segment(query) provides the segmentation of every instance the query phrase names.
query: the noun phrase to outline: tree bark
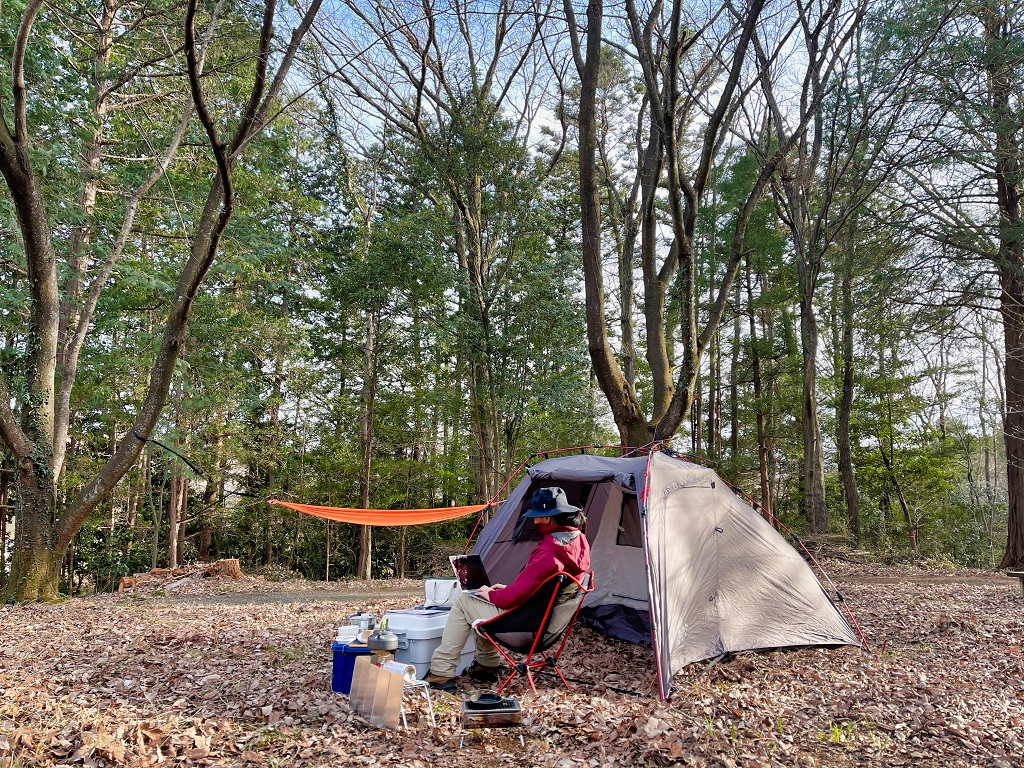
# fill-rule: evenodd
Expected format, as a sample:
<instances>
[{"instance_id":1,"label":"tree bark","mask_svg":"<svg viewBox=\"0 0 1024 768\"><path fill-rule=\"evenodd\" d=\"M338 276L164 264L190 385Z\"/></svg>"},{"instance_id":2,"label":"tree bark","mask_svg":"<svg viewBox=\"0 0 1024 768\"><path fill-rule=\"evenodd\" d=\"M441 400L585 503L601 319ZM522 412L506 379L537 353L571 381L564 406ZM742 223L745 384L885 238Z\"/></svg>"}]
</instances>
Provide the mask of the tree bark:
<instances>
[{"instance_id":1,"label":"tree bark","mask_svg":"<svg viewBox=\"0 0 1024 768\"><path fill-rule=\"evenodd\" d=\"M769 465L769 451L766 432L765 401L762 380L760 347L758 338L757 321L753 305L752 267L748 263L746 282L749 318L749 336L755 415L756 435L758 454L760 501L763 516L772 522L774 527L779 527L771 512L772 500Z\"/></svg>"},{"instance_id":2,"label":"tree bark","mask_svg":"<svg viewBox=\"0 0 1024 768\"><path fill-rule=\"evenodd\" d=\"M838 449L838 468L842 482L847 516L847 529L855 544L859 545L861 541L860 502L852 456L851 431L851 418L854 404L855 382L854 336L855 312L853 293L854 246L857 218L852 217L844 257L840 291L841 295L840 319L842 326L840 346L841 371L840 396L838 412L837 445Z\"/></svg>"},{"instance_id":3,"label":"tree bark","mask_svg":"<svg viewBox=\"0 0 1024 768\"><path fill-rule=\"evenodd\" d=\"M736 462L739 457L739 397L741 330L741 282L737 279L734 291L734 312L730 367L730 381L729 385L730 397L730 408L729 412L730 424L730 441L729 448L731 461Z\"/></svg>"},{"instance_id":4,"label":"tree bark","mask_svg":"<svg viewBox=\"0 0 1024 768\"><path fill-rule=\"evenodd\" d=\"M831 0L820 4L798 5L790 31L800 35L801 51L799 70L786 76L799 76L803 84L797 115L785 114L777 95L772 60L757 37L754 43L760 66L759 75L770 121L779 143L787 148L787 157L779 163L779 210L791 234L797 269L800 310L800 333L802 357L802 394L801 423L803 442L802 479L803 495L801 506L809 533L827 533L829 525L825 494L824 455L818 412L817 365L819 334L815 303L824 255L845 213L837 202L839 183L845 177L835 168L849 168L852 163L843 160L842 152L855 152L859 141L842 121L833 120L834 135L830 135L825 149L825 124L830 117L822 107L826 97L835 91L835 79L852 58L855 38L867 9L866 1L847 4L841 0ZM787 55L787 65L795 60Z\"/></svg>"},{"instance_id":5,"label":"tree bark","mask_svg":"<svg viewBox=\"0 0 1024 768\"><path fill-rule=\"evenodd\" d=\"M274 352L274 367L272 392L269 404L269 434L268 443L269 453L266 485L273 491L277 486L281 464L280 453L280 443L281 407L284 396L283 387L285 378L283 344L277 343ZM274 523L277 518L274 505L266 504L263 521L263 549L261 561L264 566L270 566L274 560Z\"/></svg>"},{"instance_id":6,"label":"tree bark","mask_svg":"<svg viewBox=\"0 0 1024 768\"><path fill-rule=\"evenodd\" d=\"M801 299L800 330L802 357L802 401L801 424L803 440L803 456L802 469L803 491L801 505L809 533L828 533L828 515L825 501L824 456L817 407L817 375L818 329L814 299L816 275L812 278L810 265L802 259L798 266Z\"/></svg>"},{"instance_id":7,"label":"tree bark","mask_svg":"<svg viewBox=\"0 0 1024 768\"><path fill-rule=\"evenodd\" d=\"M607 335L605 320L605 303L602 266L600 200L596 160L597 155L596 102L599 71L603 5L602 0L589 0L587 10L586 54L584 59L577 33L572 5L567 0L564 6L569 22L574 58L581 80L579 123L579 161L582 247L588 348L598 382L610 405L623 445L643 446L649 442L651 431L637 400L615 360Z\"/></svg>"},{"instance_id":8,"label":"tree bark","mask_svg":"<svg viewBox=\"0 0 1024 768\"><path fill-rule=\"evenodd\" d=\"M360 409L360 445L362 460L360 479L361 505L363 509L370 509L370 494L372 459L374 406L376 390L376 353L377 323L373 314L367 310L365 314L365 332L363 352L363 379ZM370 580L372 569L372 528L368 525L360 525L359 532L357 578Z\"/></svg>"},{"instance_id":9,"label":"tree bark","mask_svg":"<svg viewBox=\"0 0 1024 768\"><path fill-rule=\"evenodd\" d=\"M180 474L180 469L176 465L170 484L170 491L168 495L168 506L167 523L168 527L167 556L168 567L174 569L183 563L184 528L187 517L187 501L189 485L189 479Z\"/></svg>"},{"instance_id":10,"label":"tree bark","mask_svg":"<svg viewBox=\"0 0 1024 768\"><path fill-rule=\"evenodd\" d=\"M268 86L267 71L271 54L276 0L266 0L252 88L231 142L223 142L206 107L200 81L201 61L194 26L198 0L191 0L186 8L184 49L193 104L207 134L217 167L169 308L160 348L151 370L149 386L138 409L135 422L104 466L78 493L59 517L55 516L54 441L64 433L55 428L56 369L60 308L55 251L41 187L32 164L24 65L32 27L43 0L32 0L23 12L11 55L11 103L0 110L0 171L11 195L26 262L30 305L28 315L24 377L28 396L21 405L20 420L14 413L6 376L0 376L0 434L17 463L19 489L15 557L7 593L20 601L53 599L57 593L58 567L71 540L93 510L136 461L163 408L188 322L191 306L218 251L220 239L233 212L234 196L231 167L244 147L266 123L302 40L322 2L313 0L278 59L277 72ZM73 377L65 370L60 400L69 397ZM84 333L86 325L79 323L78 334Z\"/></svg>"},{"instance_id":11,"label":"tree bark","mask_svg":"<svg viewBox=\"0 0 1024 768\"><path fill-rule=\"evenodd\" d=\"M915 559L919 557L920 551L917 533L917 524L911 512L894 467L893 448L890 443L888 454L879 438L879 451L897 497L908 533L908 542L911 553Z\"/></svg>"},{"instance_id":12,"label":"tree bark","mask_svg":"<svg viewBox=\"0 0 1024 768\"><path fill-rule=\"evenodd\" d=\"M646 349L652 384L651 418L647 417L633 387L615 359L607 337L602 270L600 204L595 170L596 144L596 100L603 14L601 2L589 2L585 59L578 35L572 3L564 2L574 62L581 78L579 124L582 243L588 348L597 380L608 402L624 445L640 446L671 437L691 412L701 359L718 326L743 254L742 243L749 217L778 159L770 159L737 212L728 261L722 272L718 292L698 330L694 243L696 222L711 168L730 122L742 66L763 2L756 0L735 19L735 41L705 129L696 166L691 175L684 174L680 145L680 63L699 36L684 27L680 3L672 6L667 29L659 26L662 4L656 3L642 21L634 2L627 0L626 7L630 38L643 73L649 111L651 146L658 148L654 156L645 153L642 166L641 264L644 276L644 306ZM671 245L660 266L656 260L658 229L653 215L658 179L664 167L672 229ZM669 361L664 295L674 279L678 283L681 339L675 361Z\"/></svg>"},{"instance_id":13,"label":"tree bark","mask_svg":"<svg viewBox=\"0 0 1024 768\"><path fill-rule=\"evenodd\" d=\"M107 79L112 49L110 35L115 13L110 0L103 0L100 15L97 21L95 52L90 83L93 96L91 136L87 140L80 173L82 187L79 198L79 206L84 220L72 230L68 252L68 267L62 299L58 335L59 350L58 365L62 373L66 362L67 352L87 270L87 247L91 238L91 218L94 212L100 177L100 168L108 107L109 84Z\"/></svg>"},{"instance_id":14,"label":"tree bark","mask_svg":"<svg viewBox=\"0 0 1024 768\"><path fill-rule=\"evenodd\" d=\"M201 501L202 506L199 514L198 553L199 562L210 562L210 556L212 540L212 528L210 522L209 508L215 501L219 493L219 482L212 480L208 480Z\"/></svg>"},{"instance_id":15,"label":"tree bark","mask_svg":"<svg viewBox=\"0 0 1024 768\"><path fill-rule=\"evenodd\" d=\"M201 510L199 514L198 551L198 557L201 562L210 562L213 533L211 522L210 510L217 498L221 497L224 491L223 482L223 470L222 462L224 434L221 428L221 418L214 421L217 434L213 442L213 464L217 469L216 476L207 480L201 500Z\"/></svg>"},{"instance_id":16,"label":"tree bark","mask_svg":"<svg viewBox=\"0 0 1024 768\"><path fill-rule=\"evenodd\" d=\"M67 546L57 549L53 545L54 491L49 467L38 463L29 456L17 459L16 474L18 502L21 512L16 523L10 575L7 586L8 593L16 596L27 595L36 600L55 600L58 594L59 570Z\"/></svg>"},{"instance_id":17,"label":"tree bark","mask_svg":"<svg viewBox=\"0 0 1024 768\"><path fill-rule=\"evenodd\" d=\"M4 461L0 458L0 590L5 589L7 580L7 535L10 483L12 471L6 466Z\"/></svg>"},{"instance_id":18,"label":"tree bark","mask_svg":"<svg viewBox=\"0 0 1024 768\"><path fill-rule=\"evenodd\" d=\"M1016 80L1010 70L1013 65L1005 49L1009 43L1004 36L1005 21L1002 17L1002 6L990 2L978 13L985 27L986 65L993 122L996 196L999 213L998 232L998 263L1000 283L1000 309L1003 321L1005 353L1004 373L1005 389L1005 421L1004 434L1007 470L1008 518L1007 541L999 569L1024 569L1024 280L1021 276L1024 269L1024 252L1022 244L1021 192L1024 187L1024 178L1018 142L1019 124L1012 105L1017 96L1013 91Z\"/></svg>"}]
</instances>

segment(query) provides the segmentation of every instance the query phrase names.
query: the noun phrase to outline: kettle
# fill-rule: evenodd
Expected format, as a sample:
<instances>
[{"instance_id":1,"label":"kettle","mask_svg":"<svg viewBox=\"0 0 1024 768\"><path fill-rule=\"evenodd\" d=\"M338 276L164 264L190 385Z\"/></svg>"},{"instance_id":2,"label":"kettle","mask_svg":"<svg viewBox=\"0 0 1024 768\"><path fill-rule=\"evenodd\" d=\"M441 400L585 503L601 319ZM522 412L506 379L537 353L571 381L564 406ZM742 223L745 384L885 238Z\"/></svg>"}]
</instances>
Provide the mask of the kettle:
<instances>
[{"instance_id":1,"label":"kettle","mask_svg":"<svg viewBox=\"0 0 1024 768\"><path fill-rule=\"evenodd\" d=\"M388 624L387 619L384 619L381 624L367 639L366 643L368 650L377 655L382 656L386 654L393 654L398 648L399 643L397 635L388 629Z\"/></svg>"}]
</instances>

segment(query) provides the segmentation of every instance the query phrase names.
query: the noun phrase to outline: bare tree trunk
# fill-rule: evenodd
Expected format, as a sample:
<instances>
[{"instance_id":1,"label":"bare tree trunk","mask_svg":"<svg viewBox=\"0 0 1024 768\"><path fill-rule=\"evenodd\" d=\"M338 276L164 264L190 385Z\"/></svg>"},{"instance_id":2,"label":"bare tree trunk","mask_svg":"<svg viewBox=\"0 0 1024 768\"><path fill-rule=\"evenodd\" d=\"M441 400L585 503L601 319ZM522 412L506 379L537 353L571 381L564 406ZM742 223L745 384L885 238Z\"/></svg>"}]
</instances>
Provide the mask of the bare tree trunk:
<instances>
[{"instance_id":1,"label":"bare tree trunk","mask_svg":"<svg viewBox=\"0 0 1024 768\"><path fill-rule=\"evenodd\" d=\"M701 382L699 377L695 383L693 394L693 400L691 404L689 418L690 423L691 453L700 455L702 451L701 442L703 434L703 416L701 392Z\"/></svg>"},{"instance_id":2,"label":"bare tree trunk","mask_svg":"<svg viewBox=\"0 0 1024 768\"><path fill-rule=\"evenodd\" d=\"M1005 552L998 568L1024 570L1024 280L1021 276L1024 269L1024 246L1022 240L1021 194L1024 189L1024 174L1018 142L1019 126L1015 111L1017 80L1012 71L1016 61L1008 56L1005 49L1010 44L1002 5L985 2L978 15L985 28L986 58L990 104L993 114L996 195L999 212L998 233L999 249L997 263L1000 281L1000 309L1003 321L1005 353L1004 377L1005 383L1005 425L1004 434L1007 468L1008 526Z\"/></svg>"},{"instance_id":3,"label":"bare tree trunk","mask_svg":"<svg viewBox=\"0 0 1024 768\"><path fill-rule=\"evenodd\" d=\"M892 513L891 497L887 491L882 491L879 496L878 506L879 514L879 547L885 548L888 538L888 528Z\"/></svg>"},{"instance_id":4,"label":"bare tree trunk","mask_svg":"<svg viewBox=\"0 0 1024 768\"><path fill-rule=\"evenodd\" d=\"M126 527L131 532L132 540L136 540L138 521L138 512L140 504L140 489L138 480L136 476L132 481L128 490L128 495L125 512Z\"/></svg>"},{"instance_id":5,"label":"bare tree trunk","mask_svg":"<svg viewBox=\"0 0 1024 768\"><path fill-rule=\"evenodd\" d=\"M86 250L91 240L91 218L95 210L96 199L101 177L100 171L110 94L108 78L112 48L111 33L116 14L110 0L102 0L100 14L96 21L95 51L90 81L92 95L91 134L87 140L79 171L82 185L78 201L83 221L73 228L68 250L68 267L62 299L58 331L58 371L63 375L68 363L68 354L71 346L88 265L88 254ZM55 469L60 472L60 462Z\"/></svg>"},{"instance_id":6,"label":"bare tree trunk","mask_svg":"<svg viewBox=\"0 0 1024 768\"><path fill-rule=\"evenodd\" d=\"M56 551L53 545L54 492L48 469L38 467L29 456L18 460L16 478L18 502L22 511L16 522L8 592L17 595L31 595L32 599L55 600L58 594L59 570L66 547Z\"/></svg>"},{"instance_id":7,"label":"bare tree trunk","mask_svg":"<svg viewBox=\"0 0 1024 768\"><path fill-rule=\"evenodd\" d=\"M601 0L589 0L587 10L586 56L584 60L575 24L575 16L569 1L565 3L573 46L573 55L581 80L579 120L579 163L583 265L586 300L586 322L588 347L598 381L608 400L624 445L646 445L651 433L639 404L615 360L609 342L605 325L604 294L601 241L600 195L596 167L597 145L596 120L596 99L599 71L603 4Z\"/></svg>"},{"instance_id":8,"label":"bare tree trunk","mask_svg":"<svg viewBox=\"0 0 1024 768\"><path fill-rule=\"evenodd\" d=\"M749 315L749 329L753 395L754 399L756 435L758 454L760 501L763 516L770 520L777 528L777 523L771 513L772 501L769 466L769 452L766 433L765 402L762 381L762 369L756 317L753 305L752 267L748 264L746 275L747 300Z\"/></svg>"},{"instance_id":9,"label":"bare tree trunk","mask_svg":"<svg viewBox=\"0 0 1024 768\"><path fill-rule=\"evenodd\" d=\"M0 121L0 168L9 191L22 241L27 270L30 320L25 339L25 386L31 395L23 405L20 421L11 408L12 399L6 375L0 376L0 432L16 463L18 513L8 592L23 600L57 598L59 570L69 538L61 547L55 547L55 489L51 467L55 413L55 386L59 301L57 279L57 261L42 188L33 168L32 145L29 137L24 58L30 31L43 0L31 0L24 10L14 46L11 64L11 81L13 100L13 124L10 128L5 116Z\"/></svg>"},{"instance_id":10,"label":"bare tree trunk","mask_svg":"<svg viewBox=\"0 0 1024 768\"><path fill-rule=\"evenodd\" d=\"M370 509L370 494L373 436L374 403L376 390L376 354L377 320L370 311L365 314L365 332L363 352L363 379L360 412L360 445L362 457L362 466L360 478L361 506L365 509ZM360 525L359 532L357 578L370 580L372 569L372 528L368 525Z\"/></svg>"},{"instance_id":11,"label":"bare tree trunk","mask_svg":"<svg viewBox=\"0 0 1024 768\"><path fill-rule=\"evenodd\" d=\"M730 460L734 462L739 458L739 395L741 331L741 316L740 312L741 300L741 282L737 280L734 291L734 313L730 368L730 412Z\"/></svg>"},{"instance_id":12,"label":"bare tree trunk","mask_svg":"<svg viewBox=\"0 0 1024 768\"><path fill-rule=\"evenodd\" d=\"M855 384L854 379L855 362L854 355L854 338L855 310L853 298L853 270L855 259L854 248L857 217L851 218L841 280L841 315L842 331L840 344L841 350L841 369L842 375L837 429L838 465L843 487L847 518L847 528L856 545L861 543L860 502L852 456L851 433L851 418L853 409Z\"/></svg>"},{"instance_id":13,"label":"bare tree trunk","mask_svg":"<svg viewBox=\"0 0 1024 768\"><path fill-rule=\"evenodd\" d=\"M690 415L703 356L717 329L743 255L742 240L752 212L782 155L778 153L766 161L746 200L738 208L727 260L713 301L698 327L694 234L708 178L730 126L741 70L764 3L756 0L735 14L728 42L712 54L726 58L706 122L699 151L684 162L679 129L691 104L706 101L709 93L685 93L680 83L682 63L702 34L693 34L683 20L682 3L672 4L663 18L664 6L656 2L642 19L634 1L627 0L625 8L630 39L643 74L650 140L657 152L643 155L640 251L644 282L645 345L652 385L651 418L646 417L641 403L610 348L606 327L601 250L600 200L595 172L596 144L596 105L603 13L602 2L588 3L585 59L571 2L564 2L574 62L581 79L579 129L582 244L588 349L598 383L608 402L624 445L645 445L653 438L670 438ZM653 213L660 170L664 170L672 233L671 244L661 263L657 264L658 230ZM680 338L674 360L670 361L665 306L666 287L677 284Z\"/></svg>"},{"instance_id":14,"label":"bare tree trunk","mask_svg":"<svg viewBox=\"0 0 1024 768\"><path fill-rule=\"evenodd\" d=\"M633 319L634 305L633 295L634 287L633 264L633 250L635 246L635 233L630 232L624 240L619 256L620 324L621 348L620 355L622 362L623 375L629 387L633 387L635 383L635 361L636 355L634 325Z\"/></svg>"},{"instance_id":15,"label":"bare tree trunk","mask_svg":"<svg viewBox=\"0 0 1024 768\"><path fill-rule=\"evenodd\" d=\"M199 527L198 538L198 557L201 562L210 562L213 533L210 511L216 500L222 497L224 490L223 473L224 469L223 454L224 435L220 425L221 420L219 417L216 421L217 434L213 442L212 463L217 469L214 477L208 478L203 492L198 523Z\"/></svg>"},{"instance_id":16,"label":"bare tree trunk","mask_svg":"<svg viewBox=\"0 0 1024 768\"><path fill-rule=\"evenodd\" d=\"M987 344L982 343L981 391L978 406L980 437L982 450L983 470L983 475L986 488L991 488L992 482L991 464L995 464L991 455L987 419L987 406L988 348Z\"/></svg>"},{"instance_id":17,"label":"bare tree trunk","mask_svg":"<svg viewBox=\"0 0 1024 768\"><path fill-rule=\"evenodd\" d=\"M326 534L325 557L325 581L329 583L330 579L331 546L332 531L331 520L326 520Z\"/></svg>"},{"instance_id":18,"label":"bare tree trunk","mask_svg":"<svg viewBox=\"0 0 1024 768\"><path fill-rule=\"evenodd\" d=\"M182 475L183 468L179 459L175 458L171 466L171 476L167 518L168 528L167 553L168 567L173 569L181 564L182 540L182 525L186 519L187 505L188 479ZM183 401L182 382L180 377L174 388L172 399L175 436L172 447L179 453L183 451L182 435L186 432L183 411Z\"/></svg>"},{"instance_id":19,"label":"bare tree trunk","mask_svg":"<svg viewBox=\"0 0 1024 768\"><path fill-rule=\"evenodd\" d=\"M720 355L719 336L716 332L711 337L708 349L707 406L706 429L706 448L707 456L715 462L719 459L718 450L720 430L718 416L720 411L719 400L720 387L719 374L719 363Z\"/></svg>"},{"instance_id":20,"label":"bare tree trunk","mask_svg":"<svg viewBox=\"0 0 1024 768\"><path fill-rule=\"evenodd\" d=\"M207 108L200 81L202 51L194 31L198 0L190 0L185 11L184 51L193 105L204 128L218 166L168 308L161 344L151 370L149 385L136 411L135 422L121 440L116 451L57 517L53 476L60 476L67 430L75 353L69 355L57 390L57 361L60 309L56 255L43 190L33 165L31 148L38 144L30 134L25 64L33 24L44 2L31 0L24 9L10 55L11 102L5 98L0 123L0 169L13 202L27 267L29 307L25 336L24 382L28 394L16 416L6 373L0 376L0 436L18 464L18 520L12 576L6 592L21 601L55 598L63 554L87 518L136 461L163 408L188 323L191 306L218 251L220 239L233 212L234 192L231 171L236 158L268 121L299 46L322 2L313 0L284 49L276 52L277 73L268 81L277 0L267 0L248 102L239 113L234 136L224 142ZM118 244L125 242L130 233L134 209L165 168L169 155L132 198ZM83 313L89 316L113 262L108 258L90 289ZM78 321L75 343L79 350L89 323ZM183 117L171 146L176 146L187 124Z\"/></svg>"},{"instance_id":21,"label":"bare tree trunk","mask_svg":"<svg viewBox=\"0 0 1024 768\"><path fill-rule=\"evenodd\" d=\"M919 546L917 525L910 510L894 468L892 453L893 449L890 443L888 454L880 439L879 444L879 451L886 469L890 477L890 481L896 493L897 497L908 533L908 540L911 553L915 559L919 557Z\"/></svg>"},{"instance_id":22,"label":"bare tree trunk","mask_svg":"<svg viewBox=\"0 0 1024 768\"><path fill-rule=\"evenodd\" d=\"M5 466L5 459L0 456L0 590L6 586L7 576L7 553L8 516L10 507L9 502L10 478L11 470Z\"/></svg>"},{"instance_id":23,"label":"bare tree trunk","mask_svg":"<svg viewBox=\"0 0 1024 768\"><path fill-rule=\"evenodd\" d=\"M170 481L170 491L168 497L167 523L168 527L167 552L168 567L175 568L181 564L183 541L183 526L186 520L189 479L180 475L180 467L175 463L172 477Z\"/></svg>"},{"instance_id":24,"label":"bare tree trunk","mask_svg":"<svg viewBox=\"0 0 1024 768\"><path fill-rule=\"evenodd\" d=\"M803 440L803 462L802 466L803 494L801 504L809 533L828 533L828 515L825 500L824 456L818 415L817 384L818 325L813 300L814 292L812 283L802 274L799 281L801 285L801 302L800 331L802 351L802 402L801 425ZM809 269L805 263L799 272L804 273Z\"/></svg>"},{"instance_id":25,"label":"bare tree trunk","mask_svg":"<svg viewBox=\"0 0 1024 768\"><path fill-rule=\"evenodd\" d=\"M473 441L469 451L476 499L488 500L493 492L495 475L498 471L496 442L498 437L498 426L496 420L493 380L490 368L491 336L488 303L484 294L486 282L487 259L482 240L482 222L479 198L480 188L472 188L455 195L456 213L455 218L456 248L462 281L460 303L460 310L468 320L461 340L464 359L469 368L469 400Z\"/></svg>"},{"instance_id":26,"label":"bare tree trunk","mask_svg":"<svg viewBox=\"0 0 1024 768\"><path fill-rule=\"evenodd\" d=\"M407 526L401 526L399 529L399 537L396 558L396 578L405 578L406 570L406 544Z\"/></svg>"},{"instance_id":27,"label":"bare tree trunk","mask_svg":"<svg viewBox=\"0 0 1024 768\"><path fill-rule=\"evenodd\" d=\"M281 462L279 453L281 410L283 398L284 366L284 353L281 344L277 344L275 351L273 387L269 405L269 442L270 453L267 464L267 487L274 491L278 482L278 471ZM264 566L272 565L274 558L273 535L275 517L274 505L266 504L263 519L263 549L261 561Z\"/></svg>"},{"instance_id":28,"label":"bare tree trunk","mask_svg":"<svg viewBox=\"0 0 1024 768\"><path fill-rule=\"evenodd\" d=\"M778 140L793 153L780 162L778 181L780 212L791 234L797 268L802 360L802 397L801 422L803 441L802 481L803 487L802 508L809 533L827 533L829 525L825 494L824 455L818 411L817 368L819 334L815 303L824 254L838 232L838 224L856 205L852 202L838 205L840 183L846 183L855 196L865 194L870 185L856 186L860 181L855 172L852 184L841 170L857 166L853 159L862 149L856 131L851 129L853 111L840 117L822 108L826 97L837 89L836 82L855 55L857 34L868 5L861 0L850 3L840 0L831 0L817 4L797 4L792 20L787 18L788 31L800 38L799 76L803 83L797 116L785 114L776 93L778 78L773 70L796 61L787 55L784 65L774 61L763 48L761 38L755 38L754 47L760 64L759 73L770 123Z\"/></svg>"},{"instance_id":29,"label":"bare tree trunk","mask_svg":"<svg viewBox=\"0 0 1024 768\"><path fill-rule=\"evenodd\" d=\"M186 530L188 507L188 493L190 485L190 479L186 477L182 477L178 513L178 533L176 545L176 561L179 566L184 564L184 548L186 537Z\"/></svg>"},{"instance_id":30,"label":"bare tree trunk","mask_svg":"<svg viewBox=\"0 0 1024 768\"><path fill-rule=\"evenodd\" d=\"M1002 294L1001 298L1006 354L1004 371L1006 403L1005 408L1005 442L1007 469L1008 523L1006 548L998 568L1018 570L1024 569L1024 306L1024 283L1019 276L1024 260L1018 258L1016 264L1007 264L1001 271ZM1015 247L1021 248L1019 240Z\"/></svg>"},{"instance_id":31,"label":"bare tree trunk","mask_svg":"<svg viewBox=\"0 0 1024 768\"><path fill-rule=\"evenodd\" d=\"M198 550L198 558L200 562L210 562L210 552L212 540L212 529L210 521L210 508L214 503L220 492L220 480L209 479L202 495L201 505L201 511L199 515Z\"/></svg>"},{"instance_id":32,"label":"bare tree trunk","mask_svg":"<svg viewBox=\"0 0 1024 768\"><path fill-rule=\"evenodd\" d=\"M78 537L76 536L67 549L66 556L64 560L64 569L63 579L68 587L68 591L71 595L75 595L77 591L74 581L74 558L76 541Z\"/></svg>"},{"instance_id":33,"label":"bare tree trunk","mask_svg":"<svg viewBox=\"0 0 1024 768\"><path fill-rule=\"evenodd\" d=\"M160 555L160 532L162 523L165 482L161 482L158 499L154 500L152 463L147 461L148 475L146 484L148 505L150 509L152 520L151 563L151 568L158 568Z\"/></svg>"}]
</instances>

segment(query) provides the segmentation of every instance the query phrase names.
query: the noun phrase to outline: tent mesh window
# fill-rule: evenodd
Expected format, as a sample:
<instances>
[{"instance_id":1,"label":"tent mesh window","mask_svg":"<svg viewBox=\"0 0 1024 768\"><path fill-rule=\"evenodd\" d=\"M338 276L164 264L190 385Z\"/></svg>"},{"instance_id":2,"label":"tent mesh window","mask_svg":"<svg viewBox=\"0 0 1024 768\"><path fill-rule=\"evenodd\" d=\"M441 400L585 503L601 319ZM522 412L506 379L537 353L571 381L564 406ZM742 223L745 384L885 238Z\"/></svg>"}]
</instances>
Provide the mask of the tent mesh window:
<instances>
[{"instance_id":1,"label":"tent mesh window","mask_svg":"<svg viewBox=\"0 0 1024 768\"><path fill-rule=\"evenodd\" d=\"M620 513L620 518L616 542L616 545L642 548L641 527L637 498L633 495L623 494Z\"/></svg>"}]
</instances>

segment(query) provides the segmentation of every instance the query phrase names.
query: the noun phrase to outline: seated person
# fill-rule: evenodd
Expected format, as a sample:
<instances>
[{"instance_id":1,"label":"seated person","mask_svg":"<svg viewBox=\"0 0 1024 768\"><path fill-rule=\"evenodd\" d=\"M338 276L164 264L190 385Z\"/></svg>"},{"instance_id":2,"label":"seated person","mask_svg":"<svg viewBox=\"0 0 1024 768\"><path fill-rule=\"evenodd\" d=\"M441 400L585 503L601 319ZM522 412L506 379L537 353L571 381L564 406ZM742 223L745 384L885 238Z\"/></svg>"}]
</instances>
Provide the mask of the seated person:
<instances>
[{"instance_id":1,"label":"seated person","mask_svg":"<svg viewBox=\"0 0 1024 768\"><path fill-rule=\"evenodd\" d=\"M492 618L506 610L519 606L550 576L563 572L578 578L590 569L590 546L583 532L585 519L580 509L569 504L562 487L540 488L534 495L531 507L521 517L533 519L534 525L543 537L533 550L527 563L511 585L498 584L477 590L476 597L466 594L461 595L451 609L439 646L432 655L429 674L423 678L434 687L444 690L454 690L456 669L475 621ZM476 658L467 673L480 682L493 682L498 678L501 657L491 643L476 636Z\"/></svg>"}]
</instances>

